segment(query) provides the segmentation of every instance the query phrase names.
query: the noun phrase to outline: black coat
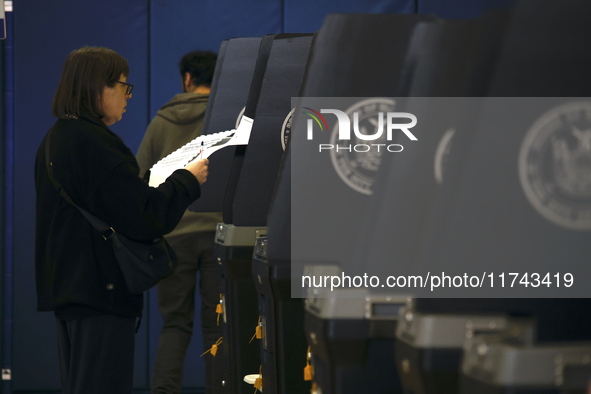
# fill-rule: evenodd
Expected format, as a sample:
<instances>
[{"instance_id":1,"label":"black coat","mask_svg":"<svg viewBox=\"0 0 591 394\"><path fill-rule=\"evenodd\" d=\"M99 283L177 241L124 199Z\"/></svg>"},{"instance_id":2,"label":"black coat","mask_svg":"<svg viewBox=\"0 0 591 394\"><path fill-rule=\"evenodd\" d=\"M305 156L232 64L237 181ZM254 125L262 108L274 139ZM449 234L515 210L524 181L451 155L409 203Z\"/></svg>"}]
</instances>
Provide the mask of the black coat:
<instances>
[{"instance_id":1,"label":"black coat","mask_svg":"<svg viewBox=\"0 0 591 394\"><path fill-rule=\"evenodd\" d=\"M55 177L77 205L103 220L116 230L133 239L147 240L159 237L173 230L188 206L200 196L200 185L188 170L177 170L159 188L152 188L140 179L138 164L133 154L120 138L106 127L101 120L82 116L80 119L58 120L52 128L50 144L50 154ZM131 317L141 316L143 297L129 294L111 247L73 205L61 197L48 178L45 155L46 135L37 152L35 168L36 202L36 238L35 243L37 306L39 311L50 311L62 306L87 306L102 312Z\"/></svg>"}]
</instances>

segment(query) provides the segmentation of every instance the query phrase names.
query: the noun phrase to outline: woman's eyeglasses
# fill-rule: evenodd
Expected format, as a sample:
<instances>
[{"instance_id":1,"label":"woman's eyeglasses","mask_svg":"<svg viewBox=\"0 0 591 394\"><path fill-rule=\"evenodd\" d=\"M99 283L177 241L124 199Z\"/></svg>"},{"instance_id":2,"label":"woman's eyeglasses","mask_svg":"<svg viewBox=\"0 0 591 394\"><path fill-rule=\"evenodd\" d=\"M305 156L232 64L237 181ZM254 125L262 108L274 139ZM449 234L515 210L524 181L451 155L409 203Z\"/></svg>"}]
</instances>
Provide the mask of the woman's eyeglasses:
<instances>
[{"instance_id":1,"label":"woman's eyeglasses","mask_svg":"<svg viewBox=\"0 0 591 394\"><path fill-rule=\"evenodd\" d=\"M115 81L126 86L126 95L131 95L134 85L132 84L127 83L119 81Z\"/></svg>"}]
</instances>

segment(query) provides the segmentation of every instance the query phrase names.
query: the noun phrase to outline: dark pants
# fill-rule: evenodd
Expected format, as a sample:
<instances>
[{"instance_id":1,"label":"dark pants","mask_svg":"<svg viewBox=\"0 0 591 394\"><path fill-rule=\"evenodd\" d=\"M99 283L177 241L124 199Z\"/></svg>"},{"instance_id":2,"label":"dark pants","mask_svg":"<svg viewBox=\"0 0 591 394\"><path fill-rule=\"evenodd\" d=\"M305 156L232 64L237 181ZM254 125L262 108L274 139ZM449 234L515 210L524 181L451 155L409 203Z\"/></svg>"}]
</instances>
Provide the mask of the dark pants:
<instances>
[{"instance_id":1,"label":"dark pants","mask_svg":"<svg viewBox=\"0 0 591 394\"><path fill-rule=\"evenodd\" d=\"M134 348L135 338L135 318L110 315L103 315L76 320L62 320L56 317L57 329L61 386L63 394L131 394L133 387Z\"/></svg>"},{"instance_id":2,"label":"dark pants","mask_svg":"<svg viewBox=\"0 0 591 394\"><path fill-rule=\"evenodd\" d=\"M199 272L198 288L201 300L201 329L204 351L210 348L221 336L221 327L217 323L216 307L219 302L221 280L218 265L214 256L214 231L191 236L191 243L172 244L179 261L178 266L172 276L159 283L158 288L158 306L164 320L155 361L152 382L152 394L169 394L180 393L182 387L184 358L193 332L193 322L195 314L195 293L197 286L197 276ZM206 384L206 394L215 393L214 388L220 386L220 375L221 361L219 355L215 357L208 353L204 355Z\"/></svg>"}]
</instances>

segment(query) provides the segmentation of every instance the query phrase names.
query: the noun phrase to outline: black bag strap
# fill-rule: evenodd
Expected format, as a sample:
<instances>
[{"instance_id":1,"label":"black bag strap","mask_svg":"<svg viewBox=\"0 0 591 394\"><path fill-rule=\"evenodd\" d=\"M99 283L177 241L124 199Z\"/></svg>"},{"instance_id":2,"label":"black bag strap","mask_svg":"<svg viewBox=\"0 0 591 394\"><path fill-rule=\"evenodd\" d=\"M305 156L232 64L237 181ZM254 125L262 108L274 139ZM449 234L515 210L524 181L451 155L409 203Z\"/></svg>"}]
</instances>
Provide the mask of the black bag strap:
<instances>
[{"instance_id":1,"label":"black bag strap","mask_svg":"<svg viewBox=\"0 0 591 394\"><path fill-rule=\"evenodd\" d=\"M76 204L62 187L55 177L53 171L53 165L50 159L50 138L53 127L48 133L45 144L46 167L49 179L60 195L68 202L78 209L81 213L101 235L106 240L108 240L112 243L116 242L115 237L111 236L116 233L114 229L103 221L82 208ZM118 246L114 244L113 246Z\"/></svg>"}]
</instances>

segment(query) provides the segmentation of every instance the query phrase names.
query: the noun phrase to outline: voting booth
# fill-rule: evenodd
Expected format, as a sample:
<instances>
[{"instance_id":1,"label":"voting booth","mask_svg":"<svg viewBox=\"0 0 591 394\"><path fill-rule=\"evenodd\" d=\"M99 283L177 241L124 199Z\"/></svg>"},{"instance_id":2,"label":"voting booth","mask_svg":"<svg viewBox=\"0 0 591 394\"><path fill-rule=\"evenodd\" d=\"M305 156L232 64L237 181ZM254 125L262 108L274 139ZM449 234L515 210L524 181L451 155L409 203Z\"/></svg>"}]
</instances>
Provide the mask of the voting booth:
<instances>
[{"instance_id":1,"label":"voting booth","mask_svg":"<svg viewBox=\"0 0 591 394\"><path fill-rule=\"evenodd\" d=\"M404 97L408 88L403 82L412 70L407 63L414 50L410 42L416 24L437 20L433 17L416 15L396 15L334 14L328 16L315 38L302 91L302 107L319 112L323 108L333 108L329 102L309 98L340 97L338 109L352 116L354 112L364 113L361 128L373 130L372 122L378 119L377 112L400 110L404 103L391 97ZM295 140L299 145L297 150L291 145L292 184L291 197L292 213L292 246L292 274L296 277L322 277L326 275L355 274L341 265L351 258L373 187L373 182L382 154L363 156L351 151L319 152L301 147L306 141ZM312 288L306 296L305 331L311 351L311 366L313 370L313 386L324 392L338 393L369 392L402 392L394 364L394 334L400 306L404 304L405 298L387 295L375 295L360 289L325 291L320 288ZM326 124L324 129L313 135L314 143L333 144L334 128ZM293 122L305 124L309 115L301 112ZM356 268L363 269L365 260L359 260Z\"/></svg>"},{"instance_id":2,"label":"voting booth","mask_svg":"<svg viewBox=\"0 0 591 394\"><path fill-rule=\"evenodd\" d=\"M255 237L265 227L236 227L232 225L233 203L242 162L251 135L254 113L270 47L273 39L273 35L260 38L237 38L224 41L221 45L204 122L204 133L157 163L151 169L150 184L155 186L177 168L182 168L194 160L209 159L212 178L218 181L204 183L202 192L204 196L189 207L191 211L201 212L222 211L224 223L218 223L215 235L215 253L220 269L221 292L218 313L223 335L205 357L216 357L216 368L220 374L215 388L216 392L239 393L252 388L242 380L246 372L258 368L258 350L255 346L248 347L248 334L241 324L251 318L255 320L250 326L255 326L257 313L256 296L250 275L250 264Z\"/></svg>"},{"instance_id":3,"label":"voting booth","mask_svg":"<svg viewBox=\"0 0 591 394\"><path fill-rule=\"evenodd\" d=\"M178 149L154 165L150 171L150 186L156 186L176 169L183 168L191 161L208 158L211 180L203 185L201 198L190 206L189 210L200 212L223 212L224 223L217 224L215 251L220 270L221 291L218 312L223 335L205 357L215 357L216 381L215 392L239 393L252 387L243 382L244 368L250 372L259 366L258 349L252 345L249 349L240 344L248 342L248 333L239 326L238 322L246 321L250 315L254 321L250 326L255 326L257 313L256 296L250 275L250 265L233 264L237 260L250 263L256 232L265 228L235 229L232 223L232 205L243 156L250 139L254 111L268 51L273 35L260 38L236 38L223 41L220 48L209 101L205 116L202 135Z\"/></svg>"},{"instance_id":4,"label":"voting booth","mask_svg":"<svg viewBox=\"0 0 591 394\"><path fill-rule=\"evenodd\" d=\"M204 137L226 131L236 130L241 122L257 58L257 52L261 41L261 37L245 37L226 40L221 44L208 105L204 119L203 132ZM232 161L235 155L236 147L231 146L215 152L209 159L210 163L210 177L202 187L202 196L190 206L189 210L197 212L223 212L223 203L227 185L230 183Z\"/></svg>"},{"instance_id":5,"label":"voting booth","mask_svg":"<svg viewBox=\"0 0 591 394\"><path fill-rule=\"evenodd\" d=\"M274 38L259 96L251 138L236 191L245 197L234 201L234 225L239 226L268 225L268 236L257 238L252 259L252 278L258 294L259 319L260 335L255 344L260 347L260 354L263 392L280 393L305 392L310 390L310 383L304 380L303 369L306 364L307 345L303 328L303 299L291 297L291 273L289 260L269 252L269 242L289 243L289 232L284 234L270 223L289 226L289 216L283 216L290 209L289 202L277 196L283 194L277 190L283 186L276 185L281 170L282 178L289 169L284 153L289 141L293 109L290 98L298 96L313 39L313 34L278 34Z\"/></svg>"},{"instance_id":6,"label":"voting booth","mask_svg":"<svg viewBox=\"0 0 591 394\"><path fill-rule=\"evenodd\" d=\"M504 250L502 258L519 262L520 282L514 289L522 289L530 299L519 300L523 308L537 319L535 340L508 341L503 338L484 338L484 343L492 346L475 360L471 348L466 354L462 367L461 392L532 393L571 393L587 391L591 373L586 359L590 354L591 320L586 312L591 304L583 289L573 282L568 296L582 298L568 299L557 290L568 285L569 273L574 278L587 277L588 245L591 236L589 222L581 215L590 199L585 193L586 175L578 170L588 154L580 145L585 144L582 130L589 130L588 105L589 80L585 76L591 64L591 54L579 51L574 42L578 36L589 35L589 26L583 15L590 10L589 3L581 1L568 2L562 7L551 1L522 1L515 5L490 88L490 96L543 97L548 99L529 99L517 108L512 101L492 102L485 110L470 150L470 154L458 193L482 203L487 214L480 218L487 231L499 231L500 223L512 223L504 228L504 236L495 242L494 251L483 256L484 264L501 257L497 251ZM483 171L482 161L491 159L491 155L483 155L483 145L493 142L488 148L497 149L507 160ZM498 130L498 110L515 121L502 134L503 145L494 135ZM521 272L540 273L545 284L537 288L534 282L526 286ZM494 199L490 198L491 189L501 185L490 178L505 177L504 192ZM493 239L485 232L475 248L491 251ZM474 190L466 195L467 183L474 179L474 171L480 171L483 181L473 184ZM517 367L514 376L500 375L509 360ZM511 313L516 306L514 299L503 302L504 311ZM458 236L465 235L466 221L462 215L458 228ZM474 210L471 203L463 207L467 216ZM536 296L553 297L557 298L531 299ZM497 354L496 361L491 363L491 356ZM452 257L445 250L443 258ZM457 203L463 203L462 198L456 198ZM535 369L530 362L536 360Z\"/></svg>"},{"instance_id":7,"label":"voting booth","mask_svg":"<svg viewBox=\"0 0 591 394\"><path fill-rule=\"evenodd\" d=\"M254 120L248 146L237 149L233 159L230 179L224 199L224 223L219 225L216 237L216 251L221 267L223 285L222 298L224 324L229 342L229 373L226 385L232 387L231 392L252 391L252 386L245 388L244 378L248 375L258 376L262 371L263 390L274 392L281 392L299 387L306 388L301 374L287 376L287 369L300 352L300 370L305 364L305 341L303 330L292 330L293 336L287 337L288 331L275 331L275 325L284 328L282 322L296 318L301 326L301 316L291 316L289 306L276 314L272 308L275 285L270 282L274 279L257 270L257 282L253 281L253 252L262 259L261 248L255 249L266 233L267 216L289 132L282 128L291 115L291 97L298 94L312 40L312 34L283 34L266 36L261 40L244 115ZM290 299L284 304L279 299L278 304L286 306L293 303ZM304 311L300 299L295 302L300 304L300 314Z\"/></svg>"},{"instance_id":8,"label":"voting booth","mask_svg":"<svg viewBox=\"0 0 591 394\"><path fill-rule=\"evenodd\" d=\"M221 321L224 344L225 366L223 370L222 383L225 393L243 393L252 390L252 386L244 381L244 376L256 373L260 366L260 357L257 345L249 343L257 323L257 297L251 275L251 262L256 236L265 234L266 230L265 226L234 226L234 201L240 198L237 187L247 146L236 147L231 163L228 181L224 194L222 211L224 223L219 223L216 232L215 247L215 255L220 266L222 286L220 301L222 310ZM240 122L248 121L252 126L263 76L273 40L273 35L267 35L258 40L249 49L248 55L252 60L248 85L243 83L244 111ZM234 74L229 80L234 80ZM220 81L224 78L222 74Z\"/></svg>"},{"instance_id":9,"label":"voting booth","mask_svg":"<svg viewBox=\"0 0 591 394\"><path fill-rule=\"evenodd\" d=\"M584 311L590 307L586 298L565 299L556 289L558 279L563 289L570 276L585 276L589 231L578 212L587 197L580 193L585 181L574 175L584 156L577 146L588 121L584 99L576 99L588 91L584 77L590 58L572 45L574 37L584 35L587 28L581 16L587 12L588 5L575 1L563 8L552 2L535 2L522 1L510 12L485 94L495 99L482 100L462 144L450 143L443 183L434 201L415 263L434 272L479 270L493 275L498 289L502 285L503 273L520 272L519 279L510 285L504 283L502 294L480 293L482 298L446 298L446 292L438 299L417 298L406 312L407 324L398 330L398 338L404 345L397 346L397 368L408 373L408 386L415 392L441 392L432 390L445 371L440 363L442 375L434 376L435 370L425 371L447 356L445 379L464 393L540 393L585 392L588 382L589 372L583 361L589 351L589 317ZM527 272L541 273L546 285L538 286L522 276ZM573 283L571 296L586 297ZM423 364L423 377L416 379L416 369ZM428 326L433 332L431 336L421 335ZM556 277L558 262L564 271ZM518 318L529 318L527 323L517 322ZM457 337L455 345L445 341ZM480 327L469 331L466 326ZM412 358L422 353L423 359ZM453 369L457 370L454 384Z\"/></svg>"},{"instance_id":10,"label":"voting booth","mask_svg":"<svg viewBox=\"0 0 591 394\"><path fill-rule=\"evenodd\" d=\"M408 81L410 96L406 102L405 110L415 115L420 121L413 129L419 140L415 143L404 143L404 152L397 156L388 155L384 157L376 181L376 189L372 196L362 228L355 259L367 259L372 272L378 272L382 278L391 273L417 275L417 261L433 210L443 185L453 181L448 162L450 148L461 151L467 142L478 106L469 98L483 96L490 81L490 65L497 53L507 12L498 11L473 20L442 20L418 25L413 35L413 43L416 48L413 59L413 75ZM466 332L464 328L470 319L454 315L422 316L411 306L400 309L399 323L396 329L395 364L405 392L420 393L453 393L457 391L458 367ZM487 319L480 315L479 328ZM495 324L502 316L491 316ZM450 332L459 326L459 332ZM402 287L398 294L405 294Z\"/></svg>"}]
</instances>

